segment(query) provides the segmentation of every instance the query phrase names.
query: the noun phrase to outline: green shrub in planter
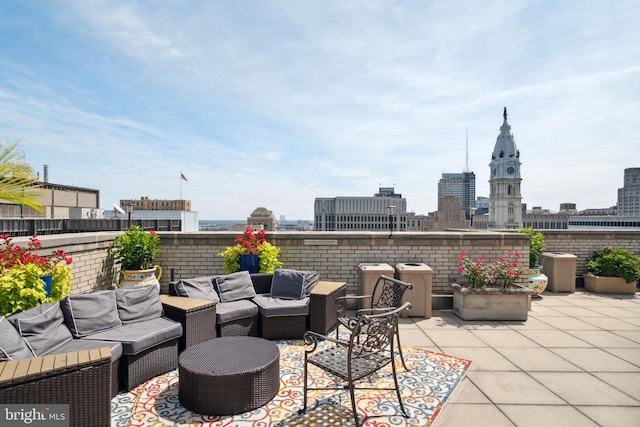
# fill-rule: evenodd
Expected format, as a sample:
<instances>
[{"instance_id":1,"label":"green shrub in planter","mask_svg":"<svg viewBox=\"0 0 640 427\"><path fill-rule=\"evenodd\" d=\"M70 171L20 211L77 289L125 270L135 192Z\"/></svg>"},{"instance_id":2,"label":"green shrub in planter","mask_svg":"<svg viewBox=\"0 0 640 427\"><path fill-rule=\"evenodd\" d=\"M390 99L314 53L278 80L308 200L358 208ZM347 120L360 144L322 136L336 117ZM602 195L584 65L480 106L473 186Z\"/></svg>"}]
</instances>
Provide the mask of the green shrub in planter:
<instances>
[{"instance_id":1,"label":"green shrub in planter","mask_svg":"<svg viewBox=\"0 0 640 427\"><path fill-rule=\"evenodd\" d=\"M638 282L640 275L640 258L627 250L622 248L613 248L610 246L605 246L594 253L592 259L585 264L586 273L593 276L610 277L620 277L625 279L626 283Z\"/></svg>"},{"instance_id":2,"label":"green shrub in planter","mask_svg":"<svg viewBox=\"0 0 640 427\"><path fill-rule=\"evenodd\" d=\"M222 252L218 254L224 258L223 270L228 274L240 271L240 256L246 254L259 254L259 259L260 273L273 273L275 269L279 268L283 265L278 259L280 249L266 241L264 230L256 231L250 227L247 227L244 233L235 238L236 245L228 247Z\"/></svg>"}]
</instances>

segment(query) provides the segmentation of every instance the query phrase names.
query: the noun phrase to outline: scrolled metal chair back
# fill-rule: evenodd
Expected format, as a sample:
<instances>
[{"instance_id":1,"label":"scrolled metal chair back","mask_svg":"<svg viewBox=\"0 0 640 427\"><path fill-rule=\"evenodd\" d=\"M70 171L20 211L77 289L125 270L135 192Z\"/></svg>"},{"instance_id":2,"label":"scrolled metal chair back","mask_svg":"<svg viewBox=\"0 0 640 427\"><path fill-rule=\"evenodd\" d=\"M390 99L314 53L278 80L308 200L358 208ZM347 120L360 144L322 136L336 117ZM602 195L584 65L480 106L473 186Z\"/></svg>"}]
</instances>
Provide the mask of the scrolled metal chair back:
<instances>
[{"instance_id":1,"label":"scrolled metal chair back","mask_svg":"<svg viewBox=\"0 0 640 427\"><path fill-rule=\"evenodd\" d=\"M412 284L384 276L380 276L374 287L371 302L373 308L380 308L399 307L405 292L410 289L412 289Z\"/></svg>"},{"instance_id":2,"label":"scrolled metal chair back","mask_svg":"<svg viewBox=\"0 0 640 427\"><path fill-rule=\"evenodd\" d=\"M393 352L394 334L396 330L399 314L404 310L410 309L410 303L406 302L401 306L393 310L379 314L371 315L360 315L351 335L349 346L350 358L360 358L383 352Z\"/></svg>"}]
</instances>

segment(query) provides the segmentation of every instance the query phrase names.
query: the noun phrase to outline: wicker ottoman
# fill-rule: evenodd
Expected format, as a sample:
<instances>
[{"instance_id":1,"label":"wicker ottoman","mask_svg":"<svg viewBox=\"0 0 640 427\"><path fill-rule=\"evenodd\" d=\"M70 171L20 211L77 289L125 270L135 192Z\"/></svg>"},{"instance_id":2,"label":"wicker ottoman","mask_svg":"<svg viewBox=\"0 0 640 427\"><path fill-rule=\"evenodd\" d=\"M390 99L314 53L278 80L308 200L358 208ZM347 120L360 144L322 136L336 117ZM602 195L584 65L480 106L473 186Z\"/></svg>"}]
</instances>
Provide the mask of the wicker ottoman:
<instances>
[{"instance_id":1,"label":"wicker ottoman","mask_svg":"<svg viewBox=\"0 0 640 427\"><path fill-rule=\"evenodd\" d=\"M199 414L214 415L232 415L250 411L264 405L274 398L278 392L280 384L279 359L279 348L272 342L261 338L245 336L223 337L196 344L187 348L179 355L179 400L183 406Z\"/></svg>"}]
</instances>

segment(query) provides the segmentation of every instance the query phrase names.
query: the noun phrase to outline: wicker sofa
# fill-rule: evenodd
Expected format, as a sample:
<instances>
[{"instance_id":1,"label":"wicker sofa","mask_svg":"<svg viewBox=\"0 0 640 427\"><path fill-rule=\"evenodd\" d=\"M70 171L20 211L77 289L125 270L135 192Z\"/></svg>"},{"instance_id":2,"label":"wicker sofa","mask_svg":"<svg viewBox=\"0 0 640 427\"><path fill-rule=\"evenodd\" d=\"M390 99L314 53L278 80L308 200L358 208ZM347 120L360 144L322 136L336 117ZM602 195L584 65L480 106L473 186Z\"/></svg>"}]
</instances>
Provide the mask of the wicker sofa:
<instances>
[{"instance_id":1,"label":"wicker sofa","mask_svg":"<svg viewBox=\"0 0 640 427\"><path fill-rule=\"evenodd\" d=\"M163 306L159 298L157 286L152 285L126 289L108 290L71 295L58 303L47 303L5 318L0 316L0 359L8 362L19 361L31 365L40 356L67 354L82 351L89 351L106 347L110 354L109 379L106 383L108 394L112 397L120 391L128 390L155 376L177 368L178 341L182 334L182 325L163 316Z\"/></svg>"},{"instance_id":2,"label":"wicker sofa","mask_svg":"<svg viewBox=\"0 0 640 427\"><path fill-rule=\"evenodd\" d=\"M271 292L275 274L247 274L250 279L251 290L246 290L246 284L239 284L242 279L235 281L242 272L221 276L210 276L174 281L169 284L169 295L209 300L215 302L216 317L215 326L217 336L234 336L243 335L258 336L268 339L293 339L302 338L309 325L310 301L309 294L318 281L316 272L296 272L292 270L277 270L275 275L290 273L294 275L300 273L307 281L303 289L298 290L299 298L281 298ZM232 278L227 287L217 283Z\"/></svg>"}]
</instances>

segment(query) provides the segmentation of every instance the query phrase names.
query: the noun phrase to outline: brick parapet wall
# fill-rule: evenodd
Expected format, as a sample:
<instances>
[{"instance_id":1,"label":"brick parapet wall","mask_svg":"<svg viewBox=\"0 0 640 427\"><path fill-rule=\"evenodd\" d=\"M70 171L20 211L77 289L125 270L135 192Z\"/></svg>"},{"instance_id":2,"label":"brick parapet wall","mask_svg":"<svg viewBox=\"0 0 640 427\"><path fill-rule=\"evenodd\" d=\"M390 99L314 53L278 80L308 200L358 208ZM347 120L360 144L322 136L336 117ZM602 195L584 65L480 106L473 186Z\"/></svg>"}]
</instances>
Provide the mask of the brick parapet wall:
<instances>
[{"instance_id":1,"label":"brick parapet wall","mask_svg":"<svg viewBox=\"0 0 640 427\"><path fill-rule=\"evenodd\" d=\"M451 294L449 284L461 279L457 270L458 254L462 251L474 257L483 255L488 259L496 259L508 250L516 251L528 258L528 237L511 233L477 232L397 233L391 240L386 233L366 232L342 233L320 232L277 232L266 234L268 241L281 249L280 259L286 268L317 271L323 280L347 282L349 292L358 293L359 263L385 263L394 266L398 263L424 263L433 268L433 294ZM157 259L166 271L161 281L163 289L169 281L171 267L176 270L176 278L185 278L218 274L222 273L222 258L216 255L233 243L233 239L238 233L214 232L200 233L162 233L162 249Z\"/></svg>"},{"instance_id":2,"label":"brick parapet wall","mask_svg":"<svg viewBox=\"0 0 640 427\"><path fill-rule=\"evenodd\" d=\"M266 232L267 240L282 249L280 259L286 268L318 271L323 280L347 281L350 292L358 293L358 264L363 263L386 263L392 266L401 262L425 263L433 269L433 294L451 294L449 284L461 280L457 267L457 256L462 251L475 258L481 255L490 260L496 259L510 249L521 253L524 260L528 259L528 236L507 232L475 231L469 232L394 233L392 240L386 233L366 232ZM155 262L163 267L163 275L160 281L165 293L168 286L171 268L176 269L176 278L184 278L222 274L223 259L217 254L232 244L237 232L160 232L161 246ZM112 241L120 232L100 232L42 236L43 249L39 252L43 255L61 247L73 257L72 272L74 279L72 293L111 288L116 267L109 251ZM605 245L625 248L640 256L640 231L595 231L549 230L544 232L546 240L546 251L570 253L577 255L577 274L582 275L584 264L595 250ZM26 238L15 238L16 243L26 245Z\"/></svg>"},{"instance_id":3,"label":"brick parapet wall","mask_svg":"<svg viewBox=\"0 0 640 427\"><path fill-rule=\"evenodd\" d=\"M577 258L576 267L576 273L579 277L585 272L584 265L592 256L594 252L606 245L627 249L634 254L640 256L640 231L612 231L606 230L588 231L566 230L544 230L545 240L545 252L558 252L574 254Z\"/></svg>"}]
</instances>

